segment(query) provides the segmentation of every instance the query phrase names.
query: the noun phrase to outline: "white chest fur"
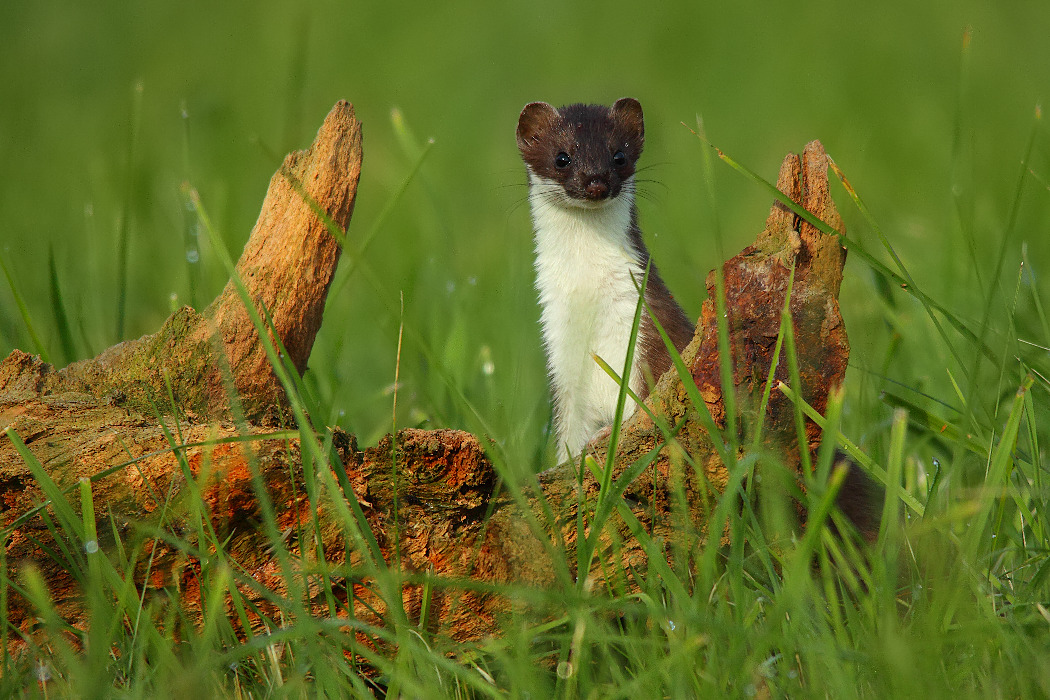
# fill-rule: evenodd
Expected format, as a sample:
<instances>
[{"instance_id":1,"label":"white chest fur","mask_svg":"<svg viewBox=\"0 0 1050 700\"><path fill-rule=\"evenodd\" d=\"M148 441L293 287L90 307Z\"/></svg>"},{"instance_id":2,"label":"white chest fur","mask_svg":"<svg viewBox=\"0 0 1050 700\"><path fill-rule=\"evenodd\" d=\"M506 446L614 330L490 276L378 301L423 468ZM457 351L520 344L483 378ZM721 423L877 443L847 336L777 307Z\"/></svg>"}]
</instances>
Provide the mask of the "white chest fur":
<instances>
[{"instance_id":1,"label":"white chest fur","mask_svg":"<svg viewBox=\"0 0 1050 700\"><path fill-rule=\"evenodd\" d=\"M598 355L619 373L623 371L643 270L629 237L633 196L627 186L618 197L597 207L579 206L554 192L558 185L531 175L532 212L535 229L537 285L542 310L541 319L555 406L555 425L560 457L577 453L601 429L613 423L619 386L595 362L592 355ZM643 380L637 357L630 373L630 387L637 392ZM628 399L623 417L632 414L637 406Z\"/></svg>"}]
</instances>

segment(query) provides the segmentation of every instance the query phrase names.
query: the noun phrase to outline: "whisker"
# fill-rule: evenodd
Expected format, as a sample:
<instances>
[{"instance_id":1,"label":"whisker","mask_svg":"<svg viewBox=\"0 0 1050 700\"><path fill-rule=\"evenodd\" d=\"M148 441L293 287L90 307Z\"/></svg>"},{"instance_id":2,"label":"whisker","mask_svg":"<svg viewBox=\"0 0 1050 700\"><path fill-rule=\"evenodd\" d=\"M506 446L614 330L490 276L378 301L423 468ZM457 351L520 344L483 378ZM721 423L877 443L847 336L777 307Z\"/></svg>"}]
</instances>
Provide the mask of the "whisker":
<instances>
[{"instance_id":1,"label":"whisker","mask_svg":"<svg viewBox=\"0 0 1050 700\"><path fill-rule=\"evenodd\" d=\"M527 195L522 197L517 198L511 203L510 207L507 211L508 215L513 213L517 211L521 206L529 202L529 196Z\"/></svg>"},{"instance_id":2,"label":"whisker","mask_svg":"<svg viewBox=\"0 0 1050 700\"><path fill-rule=\"evenodd\" d=\"M660 204L663 202L662 198L655 196L651 193L647 192L640 192L636 194L636 199L656 204Z\"/></svg>"},{"instance_id":3,"label":"whisker","mask_svg":"<svg viewBox=\"0 0 1050 700\"><path fill-rule=\"evenodd\" d=\"M662 161L655 163L649 163L642 167L636 168L635 173L639 173L669 165L672 164L668 161Z\"/></svg>"}]
</instances>

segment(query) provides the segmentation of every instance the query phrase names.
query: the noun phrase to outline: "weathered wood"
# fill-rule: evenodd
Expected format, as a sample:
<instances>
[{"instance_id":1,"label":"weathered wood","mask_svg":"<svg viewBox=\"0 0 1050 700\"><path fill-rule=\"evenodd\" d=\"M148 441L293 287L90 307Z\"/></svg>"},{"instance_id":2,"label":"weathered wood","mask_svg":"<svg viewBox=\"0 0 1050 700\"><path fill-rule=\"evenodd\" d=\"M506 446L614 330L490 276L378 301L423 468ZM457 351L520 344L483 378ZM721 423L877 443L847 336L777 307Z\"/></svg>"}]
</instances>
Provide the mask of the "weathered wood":
<instances>
[{"instance_id":1,"label":"weathered wood","mask_svg":"<svg viewBox=\"0 0 1050 700\"><path fill-rule=\"evenodd\" d=\"M16 399L25 389L42 393L78 392L111 399L116 404L146 413L180 411L203 419L228 417L230 388L223 381L224 369L232 376L246 416L267 423L284 405L284 397L254 325L232 280L207 309L199 313L187 305L174 313L157 333L115 345L94 358L72 364L60 370L41 362L29 368L26 357L9 358L0 374L0 391ZM257 310L269 316L273 329L298 371L304 371L320 322L327 293L342 247L313 209L314 202L344 233L352 213L362 161L361 128L351 105L344 101L332 108L310 149L290 154L272 179L259 217L236 268ZM169 385L175 406L168 397Z\"/></svg>"},{"instance_id":2,"label":"weathered wood","mask_svg":"<svg viewBox=\"0 0 1050 700\"><path fill-rule=\"evenodd\" d=\"M158 511L158 499L176 502L186 494L180 458L194 471L203 463L223 480L213 488L230 490L208 500L218 531L228 531L230 523L241 524L236 533L247 538L230 543L234 548L263 550L256 529L242 526L255 521L257 504L253 490L237 491L249 469L249 452L255 457L286 518L299 507L294 499L280 498L286 479L265 470L295 459L296 447L279 440L172 450L170 444L193 444L259 432L285 409L285 396L233 281L201 314L187 306L175 312L157 333L118 344L93 358L59 369L17 350L0 364L0 531L13 567L30 561L41 570L59 609L74 625L83 627L83 612L74 582L61 563L42 554L53 542L39 517L10 530L10 525L45 498L6 432L9 428L23 440L52 479L63 489L119 465L129 464L93 484L101 536L112 531L106 519L111 513L121 531ZM362 159L361 127L350 104L342 100L330 111L310 149L290 154L272 179L261 212L236 269L257 309L270 319L272 340L278 337L296 369L305 369L342 247L318 212L344 233L353 210ZM237 430L229 423L229 398L234 388L251 426ZM20 598L13 599L8 621L20 628L32 621L32 612ZM180 579L175 561L152 570L150 581L162 586Z\"/></svg>"},{"instance_id":3,"label":"weathered wood","mask_svg":"<svg viewBox=\"0 0 1050 700\"><path fill-rule=\"evenodd\" d=\"M158 495L186 498L186 473L198 481L211 522L237 564L270 590L286 593L279 563L261 528L252 470L261 476L288 547L309 562L319 548L333 565L347 557L346 525L337 520L331 493L312 510L302 487L302 459L297 438L214 444L239 432L228 422L201 419L223 403L215 398L190 403L203 408L188 420L163 419L182 443L213 443L173 450L157 420L137 412L113 366L103 381L68 380L33 358L16 351L0 367L0 429L11 424L60 486L141 456L139 461L95 483L96 510L125 528L158 513ZM464 432L406 430L370 449L359 450L353 438L336 431L331 441L385 560L409 577L400 590L405 611L413 620L421 614L423 587L414 577L427 573L439 580L548 588L586 574L594 589L630 590L631 582L604 578L626 567L597 565L614 556L642 571L648 556L619 517L610 518L591 571L575 572L578 510L588 519L599 496L599 483L589 470L580 479L568 464L546 471L521 495L498 489L498 477L477 438ZM790 306L806 399L821 411L832 388L841 382L849 350L836 299L845 255L836 238L824 235L776 203L757 242L723 265L735 396L743 410L754 410L766 380L793 264L795 269ZM662 377L646 403L670 424L684 423L676 440L628 489L625 503L647 531L669 547L703 535L710 495L724 487L728 474L673 369ZM337 251L319 256L308 248L329 245L323 234L264 243L272 233L300 228L298 216L273 214L270 195L238 269L248 278L273 281L274 296L260 296L279 326L296 338L295 366L303 369L320 312L314 295L295 297L306 273L294 266L305 256L334 268ZM456 641L499 634L499 622L513 603L489 589L436 585L430 589L428 628ZM226 344L242 349L228 362L247 406L280 403L271 374L260 363L243 313L229 287L204 315L214 319ZM40 553L49 535L38 519L24 522L7 535L8 561L40 565L61 613L76 626L87 624L71 576ZM708 298L694 338L683 357L718 427L727 423L718 360L713 277L708 278ZM832 226L842 227L827 190L827 160L818 142L784 161L778 186ZM9 440L0 437L0 526L5 526L42 499L41 493ZM136 584L147 587L178 586L188 620L199 614L200 592L195 586L197 563L158 541L144 551L154 556L150 577ZM664 441L651 420L641 410L626 423L615 457L615 476ZM371 581L343 577L332 581L343 602L353 596L355 618L381 625L388 608ZM771 441L790 447L795 421L790 405L774 391L766 420ZM335 169L356 184L361 130L352 119L341 126L337 139L358 155ZM12 595L9 622L27 633L33 612L22 598ZM297 176L331 217L352 210L353 190L341 209L310 190L312 170ZM317 516L319 541L298 541L300 526ZM292 190L283 190L277 211L290 211L303 205ZM325 597L312 589L310 604L316 615L330 615ZM265 614L276 611L256 591L241 590ZM310 274L315 290L327 290L330 270ZM599 442L588 447L601 464L608 445ZM351 549L348 564L357 571L364 552ZM686 450L700 469L687 468L680 456ZM278 313L285 294L297 299ZM819 437L814 426L806 427L814 446ZM786 379L786 365L781 363L775 378Z\"/></svg>"}]
</instances>

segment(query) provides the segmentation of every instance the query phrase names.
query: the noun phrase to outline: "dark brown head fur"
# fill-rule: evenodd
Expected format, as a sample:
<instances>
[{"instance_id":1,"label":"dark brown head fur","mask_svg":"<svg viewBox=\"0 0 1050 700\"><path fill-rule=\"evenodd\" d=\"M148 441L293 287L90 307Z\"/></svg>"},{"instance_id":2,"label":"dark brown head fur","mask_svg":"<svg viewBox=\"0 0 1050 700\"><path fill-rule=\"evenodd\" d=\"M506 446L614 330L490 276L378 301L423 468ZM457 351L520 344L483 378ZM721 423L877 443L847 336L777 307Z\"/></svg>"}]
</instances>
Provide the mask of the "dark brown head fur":
<instances>
[{"instance_id":1,"label":"dark brown head fur","mask_svg":"<svg viewBox=\"0 0 1050 700\"><path fill-rule=\"evenodd\" d=\"M618 196L624 183L633 175L644 144L644 121L641 105L632 98L622 98L611 106L574 104L557 109L544 102L529 103L521 112L517 129L517 143L523 159L533 174L559 183L568 197L579 200L598 201Z\"/></svg>"}]
</instances>

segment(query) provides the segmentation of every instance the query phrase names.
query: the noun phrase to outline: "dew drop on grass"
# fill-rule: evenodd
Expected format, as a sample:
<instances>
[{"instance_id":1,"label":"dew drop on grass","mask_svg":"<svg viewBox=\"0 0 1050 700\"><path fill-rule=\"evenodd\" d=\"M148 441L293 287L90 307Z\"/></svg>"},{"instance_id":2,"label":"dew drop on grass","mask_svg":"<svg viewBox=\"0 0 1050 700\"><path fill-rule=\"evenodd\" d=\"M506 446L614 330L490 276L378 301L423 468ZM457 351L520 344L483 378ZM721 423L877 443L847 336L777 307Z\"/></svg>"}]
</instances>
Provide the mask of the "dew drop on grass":
<instances>
[{"instance_id":1,"label":"dew drop on grass","mask_svg":"<svg viewBox=\"0 0 1050 700\"><path fill-rule=\"evenodd\" d=\"M85 542L84 549L87 554L93 554L98 552L99 548L98 544L96 540L89 540Z\"/></svg>"},{"instance_id":2,"label":"dew drop on grass","mask_svg":"<svg viewBox=\"0 0 1050 700\"><path fill-rule=\"evenodd\" d=\"M191 264L195 264L199 262L200 257L199 250L195 248L191 248L186 251L186 257L187 261Z\"/></svg>"},{"instance_id":3,"label":"dew drop on grass","mask_svg":"<svg viewBox=\"0 0 1050 700\"><path fill-rule=\"evenodd\" d=\"M494 361L492 359L491 348L487 345L483 345L480 350L480 356L482 363L481 367L482 373L486 376L493 376L495 369Z\"/></svg>"}]
</instances>

